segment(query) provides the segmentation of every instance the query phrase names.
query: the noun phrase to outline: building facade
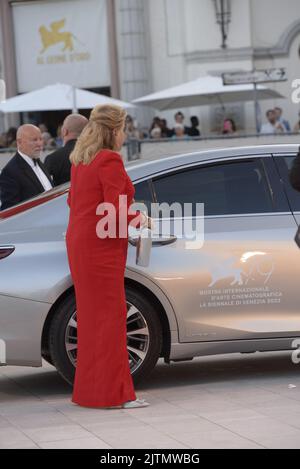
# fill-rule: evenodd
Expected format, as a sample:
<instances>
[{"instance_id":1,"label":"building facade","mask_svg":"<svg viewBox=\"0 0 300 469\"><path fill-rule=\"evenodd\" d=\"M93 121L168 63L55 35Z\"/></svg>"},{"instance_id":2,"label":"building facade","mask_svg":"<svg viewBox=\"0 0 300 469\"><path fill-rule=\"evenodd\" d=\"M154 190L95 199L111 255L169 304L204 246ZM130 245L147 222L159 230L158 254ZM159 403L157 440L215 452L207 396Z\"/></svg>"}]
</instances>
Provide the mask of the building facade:
<instances>
[{"instance_id":1,"label":"building facade","mask_svg":"<svg viewBox=\"0 0 300 469\"><path fill-rule=\"evenodd\" d=\"M227 48L223 50L220 26L217 22L214 0L153 0L147 4L150 45L150 52L151 90L156 91L188 81L207 74L220 74L227 71L234 71L286 67L287 71L288 81L283 83L272 83L267 85L281 93L286 99L262 101L261 106L263 120L266 110L275 106L282 107L287 118L293 123L297 122L299 107L291 101L292 83L296 78L300 78L300 4L298 0L232 0L228 2L230 9L230 22L228 26ZM227 112L234 115L240 122L241 127L255 132L254 105L250 103L243 105L234 104L225 108ZM209 108L198 109L205 132L214 131L220 107L216 105Z\"/></svg>"},{"instance_id":2,"label":"building facade","mask_svg":"<svg viewBox=\"0 0 300 469\"><path fill-rule=\"evenodd\" d=\"M67 81L77 86L106 92L126 101L209 74L219 75L224 72L282 67L287 68L288 82L269 84L286 98L261 102L262 116L269 107L280 106L292 125L297 122L299 106L292 102L292 82L300 76L300 0L231 0L224 2L229 10L227 30L227 49L222 48L221 28L217 22L215 0L42 0L20 1L0 0L1 29L0 78L6 79L8 97L49 83ZM242 130L255 131L253 103L234 103L223 108L217 103L207 107L184 110L187 116L195 113L201 118L202 128L205 133L218 131L218 126L224 115L233 116ZM154 113L141 111L138 117L147 123ZM174 112L164 114L172 125Z\"/></svg>"}]
</instances>

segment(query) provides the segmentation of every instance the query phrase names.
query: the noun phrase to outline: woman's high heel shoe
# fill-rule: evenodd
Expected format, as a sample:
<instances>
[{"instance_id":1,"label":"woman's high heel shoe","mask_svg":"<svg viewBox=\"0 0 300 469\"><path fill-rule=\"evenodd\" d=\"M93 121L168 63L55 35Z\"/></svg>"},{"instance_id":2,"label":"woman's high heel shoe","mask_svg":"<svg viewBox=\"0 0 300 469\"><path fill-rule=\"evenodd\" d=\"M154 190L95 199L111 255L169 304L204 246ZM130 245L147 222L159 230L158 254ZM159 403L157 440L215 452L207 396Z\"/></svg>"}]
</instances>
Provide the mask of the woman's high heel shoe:
<instances>
[{"instance_id":1,"label":"woman's high heel shoe","mask_svg":"<svg viewBox=\"0 0 300 469\"><path fill-rule=\"evenodd\" d=\"M137 408L148 407L150 404L143 399L135 399L137 400L125 402L122 406L123 409L130 409Z\"/></svg>"}]
</instances>

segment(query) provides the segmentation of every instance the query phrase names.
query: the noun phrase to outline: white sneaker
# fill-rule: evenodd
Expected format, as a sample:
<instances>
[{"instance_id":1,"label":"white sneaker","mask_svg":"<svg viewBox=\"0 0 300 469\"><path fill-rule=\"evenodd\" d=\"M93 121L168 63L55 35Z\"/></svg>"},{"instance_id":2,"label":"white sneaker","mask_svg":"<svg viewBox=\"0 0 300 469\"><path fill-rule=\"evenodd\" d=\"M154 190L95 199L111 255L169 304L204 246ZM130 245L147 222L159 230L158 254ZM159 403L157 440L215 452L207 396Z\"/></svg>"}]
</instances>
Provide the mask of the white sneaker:
<instances>
[{"instance_id":1,"label":"white sneaker","mask_svg":"<svg viewBox=\"0 0 300 469\"><path fill-rule=\"evenodd\" d=\"M122 406L123 409L130 409L137 408L148 407L150 404L143 399L135 399L137 400L125 402Z\"/></svg>"}]
</instances>

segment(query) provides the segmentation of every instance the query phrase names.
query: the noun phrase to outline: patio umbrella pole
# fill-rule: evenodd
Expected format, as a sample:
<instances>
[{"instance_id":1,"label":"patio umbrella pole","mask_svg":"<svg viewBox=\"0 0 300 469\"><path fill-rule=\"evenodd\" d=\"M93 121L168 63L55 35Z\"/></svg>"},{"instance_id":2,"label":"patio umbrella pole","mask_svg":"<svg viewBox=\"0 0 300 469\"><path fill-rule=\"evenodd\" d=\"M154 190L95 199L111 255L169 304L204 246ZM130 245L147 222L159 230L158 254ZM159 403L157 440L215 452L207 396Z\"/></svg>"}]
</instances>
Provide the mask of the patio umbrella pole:
<instances>
[{"instance_id":1,"label":"patio umbrella pole","mask_svg":"<svg viewBox=\"0 0 300 469\"><path fill-rule=\"evenodd\" d=\"M72 90L73 104L73 108L72 112L74 113L78 113L77 105L76 100L76 90L75 86L72 86Z\"/></svg>"},{"instance_id":2,"label":"patio umbrella pole","mask_svg":"<svg viewBox=\"0 0 300 469\"><path fill-rule=\"evenodd\" d=\"M254 83L254 99L255 113L255 117L256 133L259 134L260 132L259 114L258 104L257 93L257 85L258 84Z\"/></svg>"}]
</instances>

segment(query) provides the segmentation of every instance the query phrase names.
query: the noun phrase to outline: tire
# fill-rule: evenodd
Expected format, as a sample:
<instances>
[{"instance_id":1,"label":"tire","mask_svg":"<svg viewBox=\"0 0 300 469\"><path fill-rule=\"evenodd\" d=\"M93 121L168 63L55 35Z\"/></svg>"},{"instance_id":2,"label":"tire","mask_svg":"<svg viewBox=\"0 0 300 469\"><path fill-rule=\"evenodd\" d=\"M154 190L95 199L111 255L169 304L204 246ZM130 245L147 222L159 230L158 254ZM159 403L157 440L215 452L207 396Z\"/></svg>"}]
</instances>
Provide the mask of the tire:
<instances>
[{"instance_id":1,"label":"tire","mask_svg":"<svg viewBox=\"0 0 300 469\"><path fill-rule=\"evenodd\" d=\"M50 355L42 355L42 358L49 364L53 366L53 365Z\"/></svg>"},{"instance_id":2,"label":"tire","mask_svg":"<svg viewBox=\"0 0 300 469\"><path fill-rule=\"evenodd\" d=\"M67 382L72 386L75 378L75 367L67 353L65 343L65 335L68 324L76 309L75 293L72 293L61 303L57 309L51 322L49 334L49 348L52 362L58 372L63 378ZM77 330L76 332L76 344L77 342Z\"/></svg>"},{"instance_id":3,"label":"tire","mask_svg":"<svg viewBox=\"0 0 300 469\"><path fill-rule=\"evenodd\" d=\"M135 384L147 378L153 370L161 354L163 337L162 332L162 325L158 313L155 308L145 296L130 288L126 288L126 297L127 305L130 304L138 310L146 324L149 332L149 346L144 359L135 370L132 370L133 379ZM130 331L129 316L127 319L128 351L130 356Z\"/></svg>"},{"instance_id":4,"label":"tire","mask_svg":"<svg viewBox=\"0 0 300 469\"><path fill-rule=\"evenodd\" d=\"M126 297L128 313L127 324L127 340L129 359L133 380L136 383L149 376L159 359L162 347L162 328L158 313L146 297L130 288L126 288ZM60 304L55 313L50 326L49 339L50 360L64 380L73 386L75 373L77 350L77 338L76 307L75 294L72 293ZM140 334L135 333L139 330Z\"/></svg>"}]
</instances>

